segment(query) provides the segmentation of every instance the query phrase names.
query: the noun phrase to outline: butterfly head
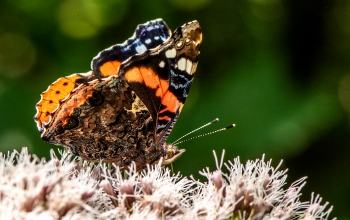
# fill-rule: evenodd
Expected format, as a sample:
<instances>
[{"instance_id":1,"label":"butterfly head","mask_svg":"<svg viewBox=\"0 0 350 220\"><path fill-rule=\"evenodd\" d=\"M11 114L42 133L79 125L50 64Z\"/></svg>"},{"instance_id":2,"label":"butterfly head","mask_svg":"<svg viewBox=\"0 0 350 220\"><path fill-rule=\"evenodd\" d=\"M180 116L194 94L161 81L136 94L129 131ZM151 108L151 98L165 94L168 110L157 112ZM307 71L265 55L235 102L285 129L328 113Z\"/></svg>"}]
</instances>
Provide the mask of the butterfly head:
<instances>
[{"instance_id":1,"label":"butterfly head","mask_svg":"<svg viewBox=\"0 0 350 220\"><path fill-rule=\"evenodd\" d=\"M164 154L162 164L163 165L171 164L172 163L182 155L185 151L184 149L178 149L177 146L171 144L167 144L165 142L163 147L164 151Z\"/></svg>"}]
</instances>

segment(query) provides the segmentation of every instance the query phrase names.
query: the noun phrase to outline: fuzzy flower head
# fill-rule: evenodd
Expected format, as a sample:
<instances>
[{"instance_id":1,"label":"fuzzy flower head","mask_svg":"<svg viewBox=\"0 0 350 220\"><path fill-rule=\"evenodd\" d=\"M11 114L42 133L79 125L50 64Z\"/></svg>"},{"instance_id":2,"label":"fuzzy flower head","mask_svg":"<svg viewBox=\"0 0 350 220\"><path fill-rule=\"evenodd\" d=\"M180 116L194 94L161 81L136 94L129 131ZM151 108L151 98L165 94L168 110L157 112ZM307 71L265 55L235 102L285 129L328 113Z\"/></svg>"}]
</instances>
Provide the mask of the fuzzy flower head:
<instances>
[{"instance_id":1,"label":"fuzzy flower head","mask_svg":"<svg viewBox=\"0 0 350 220\"><path fill-rule=\"evenodd\" d=\"M153 166L149 166L143 172L137 172L135 165L131 165L127 171L122 171L116 166L107 165L103 163L95 164L80 161L65 152L61 152L61 160L52 153L50 161L40 160L35 156L30 156L25 148L20 152L0 156L0 219L168 219L226 219L271 220L284 219L327 220L333 207L327 208L328 203L322 205L320 196L312 194L310 202L303 202L299 200L301 190L305 183L305 178L299 179L286 188L286 176L287 170L279 170L281 163L275 168L271 166L271 160L266 162L264 157L242 164L238 158L223 164L222 157L219 165L217 160L217 170L211 171L207 168L200 172L208 181L201 182L192 178L182 177L180 173L174 174L167 168L161 166L162 161Z\"/></svg>"},{"instance_id":2,"label":"fuzzy flower head","mask_svg":"<svg viewBox=\"0 0 350 220\"><path fill-rule=\"evenodd\" d=\"M92 209L86 203L96 192L94 179L89 178L91 171L91 165L73 162L68 153L63 153L60 161L52 152L50 161L41 160L35 156L29 155L25 147L20 153L15 151L11 154L6 155L0 155L0 219L37 219L37 217L45 217L58 218L62 216L69 216L84 209Z\"/></svg>"}]
</instances>

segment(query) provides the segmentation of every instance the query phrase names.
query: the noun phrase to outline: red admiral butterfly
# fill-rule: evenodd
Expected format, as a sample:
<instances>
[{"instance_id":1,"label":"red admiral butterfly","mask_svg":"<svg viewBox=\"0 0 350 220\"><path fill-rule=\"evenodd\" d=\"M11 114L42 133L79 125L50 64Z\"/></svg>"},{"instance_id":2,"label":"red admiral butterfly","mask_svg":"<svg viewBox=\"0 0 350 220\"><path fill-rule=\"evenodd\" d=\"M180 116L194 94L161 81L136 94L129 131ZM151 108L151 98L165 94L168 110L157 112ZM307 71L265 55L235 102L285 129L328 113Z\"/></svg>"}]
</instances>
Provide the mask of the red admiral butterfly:
<instances>
[{"instance_id":1,"label":"red admiral butterfly","mask_svg":"<svg viewBox=\"0 0 350 220\"><path fill-rule=\"evenodd\" d=\"M117 165L124 170L134 160L138 170L145 168L147 164L155 164L163 157L163 164L171 163L184 152L175 146L166 144L165 142L175 123L181 111L189 91L196 70L202 37L201 27L197 21L188 22L175 30L173 34L163 20L157 19L138 26L133 36L122 44L115 45L99 53L92 61L91 67L93 71L83 74L75 74L61 78L51 84L47 90L41 94L41 99L36 106L37 112L34 118L43 140L53 144L69 147L72 153L89 161L106 161Z\"/></svg>"}]
</instances>

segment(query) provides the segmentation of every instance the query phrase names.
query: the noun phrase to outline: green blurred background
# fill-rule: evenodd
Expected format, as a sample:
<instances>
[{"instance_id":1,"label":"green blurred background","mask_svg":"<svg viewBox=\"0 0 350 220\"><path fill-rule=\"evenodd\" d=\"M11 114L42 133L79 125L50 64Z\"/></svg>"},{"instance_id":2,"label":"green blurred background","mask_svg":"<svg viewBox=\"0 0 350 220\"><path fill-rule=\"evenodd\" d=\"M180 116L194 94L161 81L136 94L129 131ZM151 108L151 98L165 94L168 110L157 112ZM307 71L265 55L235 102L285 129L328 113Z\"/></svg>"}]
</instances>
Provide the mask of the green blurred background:
<instances>
[{"instance_id":1,"label":"green blurred background","mask_svg":"<svg viewBox=\"0 0 350 220\"><path fill-rule=\"evenodd\" d=\"M265 152L267 159L273 158L274 165L284 158L283 168L289 168L288 184L303 176L308 176L308 182L303 191L303 199L308 200L313 190L335 206L331 216L349 220L350 188L350 134L349 123L350 99L350 1L310 0L236 0L167 0L143 1L121 0L0 0L0 151L5 152L27 146L32 154L48 157L50 148L58 148L42 141L33 119L36 104L46 87L58 78L72 73L89 71L91 59L100 51L114 44L122 42L132 35L136 25L157 18L163 18L172 30L186 22L197 19L203 28L203 43L196 76L186 105L168 141L173 141L185 133L217 117L221 121L198 133L206 132L235 123L236 128L206 137L183 143L178 147L186 149L186 153L174 164L174 170L180 170L185 175L193 174L197 178L201 177L197 172L208 165L212 171L215 167L212 149L221 155L222 149L226 149L225 161L240 156L242 162L251 159L261 158Z\"/></svg>"}]
</instances>

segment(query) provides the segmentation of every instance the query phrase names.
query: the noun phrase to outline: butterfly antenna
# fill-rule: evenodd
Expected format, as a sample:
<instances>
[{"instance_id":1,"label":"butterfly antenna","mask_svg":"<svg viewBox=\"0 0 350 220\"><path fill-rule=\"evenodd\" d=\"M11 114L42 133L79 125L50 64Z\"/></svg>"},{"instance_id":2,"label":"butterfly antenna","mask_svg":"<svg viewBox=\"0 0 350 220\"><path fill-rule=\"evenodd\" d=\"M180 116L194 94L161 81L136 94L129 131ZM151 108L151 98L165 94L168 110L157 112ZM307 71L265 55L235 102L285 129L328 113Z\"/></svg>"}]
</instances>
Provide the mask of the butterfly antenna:
<instances>
[{"instance_id":1,"label":"butterfly antenna","mask_svg":"<svg viewBox=\"0 0 350 220\"><path fill-rule=\"evenodd\" d=\"M192 131L182 136L172 143L173 144L175 145L178 141L191 134L205 127L215 123L219 121L219 119L217 118L212 121Z\"/></svg>"},{"instance_id":2,"label":"butterfly antenna","mask_svg":"<svg viewBox=\"0 0 350 220\"><path fill-rule=\"evenodd\" d=\"M213 134L219 132L233 128L237 125L234 124L232 124L228 126L217 130L202 134L192 137L188 139L182 140L183 141L173 143L174 145L178 145L184 142L185 142L201 137Z\"/></svg>"}]
</instances>

